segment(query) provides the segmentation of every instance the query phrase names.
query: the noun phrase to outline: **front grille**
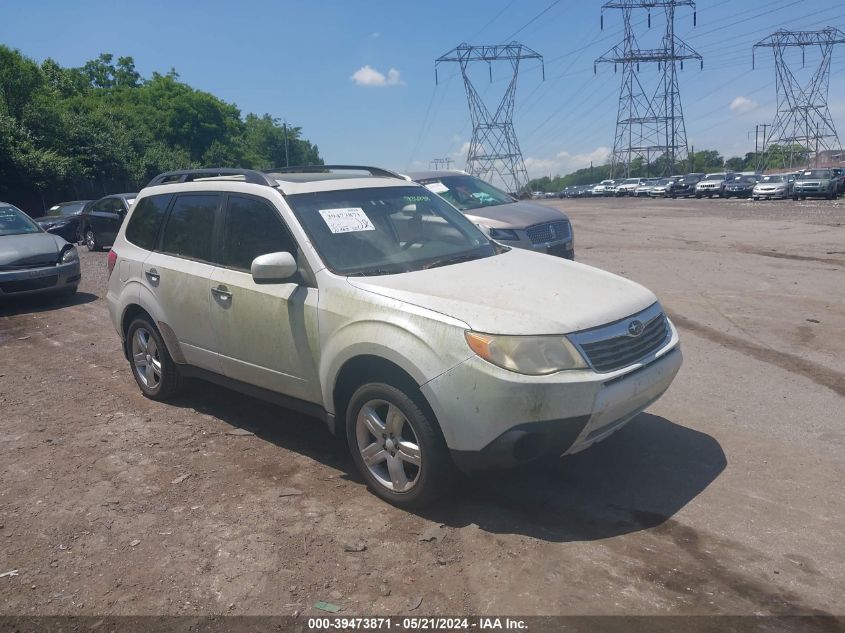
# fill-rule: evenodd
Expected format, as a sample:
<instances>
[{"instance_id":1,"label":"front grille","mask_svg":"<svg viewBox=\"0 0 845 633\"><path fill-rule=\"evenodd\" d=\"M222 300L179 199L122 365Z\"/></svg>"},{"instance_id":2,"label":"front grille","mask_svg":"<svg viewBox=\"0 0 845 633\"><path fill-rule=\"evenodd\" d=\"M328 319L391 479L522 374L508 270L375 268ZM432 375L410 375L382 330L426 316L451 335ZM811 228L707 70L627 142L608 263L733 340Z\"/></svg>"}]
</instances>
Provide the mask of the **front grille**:
<instances>
[{"instance_id":1,"label":"front grille","mask_svg":"<svg viewBox=\"0 0 845 633\"><path fill-rule=\"evenodd\" d=\"M536 225L526 229L526 233L530 241L534 244L551 242L564 240L569 238L571 234L569 222L565 221L558 221L549 223Z\"/></svg>"},{"instance_id":2,"label":"front grille","mask_svg":"<svg viewBox=\"0 0 845 633\"><path fill-rule=\"evenodd\" d=\"M55 257L50 260L35 262L13 264L0 266L0 271L12 271L25 270L48 267L56 264L56 259Z\"/></svg>"},{"instance_id":3,"label":"front grille","mask_svg":"<svg viewBox=\"0 0 845 633\"><path fill-rule=\"evenodd\" d=\"M573 337L580 345L588 360L595 370L599 372L613 371L631 365L643 357L659 349L666 341L670 333L667 319L663 313L659 312L646 321L644 317L653 310L649 309L640 315L636 315L617 323L592 331L588 341L578 341L578 334ZM627 324L639 317L645 325L642 334L636 337L627 334ZM601 330L608 330L608 338L600 338Z\"/></svg>"},{"instance_id":4,"label":"front grille","mask_svg":"<svg viewBox=\"0 0 845 633\"><path fill-rule=\"evenodd\" d=\"M58 280L57 274L44 277L4 282L0 283L0 289L5 293L10 293L23 292L43 289L51 287L56 285Z\"/></svg>"}]
</instances>

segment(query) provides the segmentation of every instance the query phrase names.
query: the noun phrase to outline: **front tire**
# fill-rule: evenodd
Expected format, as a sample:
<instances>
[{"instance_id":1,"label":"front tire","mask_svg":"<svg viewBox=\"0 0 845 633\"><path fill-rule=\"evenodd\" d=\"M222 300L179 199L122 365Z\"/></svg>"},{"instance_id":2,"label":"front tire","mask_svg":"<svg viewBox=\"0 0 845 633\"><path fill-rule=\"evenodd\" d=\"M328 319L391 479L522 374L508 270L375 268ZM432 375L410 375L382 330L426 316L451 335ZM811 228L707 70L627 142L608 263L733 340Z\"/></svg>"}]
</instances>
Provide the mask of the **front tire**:
<instances>
[{"instance_id":1,"label":"front tire","mask_svg":"<svg viewBox=\"0 0 845 633\"><path fill-rule=\"evenodd\" d=\"M422 507L440 498L449 490L455 471L447 447L433 415L424 411L421 394L415 390L411 393L385 383L368 383L357 389L351 398L346 413L347 438L354 462L370 488L377 496L394 505L406 509Z\"/></svg>"},{"instance_id":2,"label":"front tire","mask_svg":"<svg viewBox=\"0 0 845 633\"><path fill-rule=\"evenodd\" d=\"M150 399L161 401L169 399L180 391L182 384L182 378L176 365L173 361L159 332L147 317L139 317L132 322L127 331L127 347L131 370L136 381L143 394Z\"/></svg>"}]
</instances>

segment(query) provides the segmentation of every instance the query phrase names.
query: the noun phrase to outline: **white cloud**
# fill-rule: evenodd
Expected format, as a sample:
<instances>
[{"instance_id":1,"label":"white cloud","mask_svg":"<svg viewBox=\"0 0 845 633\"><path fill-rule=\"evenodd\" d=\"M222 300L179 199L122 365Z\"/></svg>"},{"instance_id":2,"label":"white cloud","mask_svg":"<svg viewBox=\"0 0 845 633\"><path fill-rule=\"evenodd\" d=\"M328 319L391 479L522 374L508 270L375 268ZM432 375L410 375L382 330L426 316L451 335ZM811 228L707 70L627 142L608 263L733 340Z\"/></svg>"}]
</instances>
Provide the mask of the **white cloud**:
<instances>
[{"instance_id":1,"label":"white cloud","mask_svg":"<svg viewBox=\"0 0 845 633\"><path fill-rule=\"evenodd\" d=\"M730 104L729 109L733 112L742 113L746 113L756 109L759 105L756 101L742 96L737 96Z\"/></svg>"},{"instance_id":2,"label":"white cloud","mask_svg":"<svg viewBox=\"0 0 845 633\"><path fill-rule=\"evenodd\" d=\"M526 156L524 160L530 177L534 178L551 175L553 177L559 175L563 176L580 169L589 167L591 162L596 166L608 163L612 148L601 146L590 152L574 154L564 150L551 157L545 158Z\"/></svg>"},{"instance_id":3,"label":"white cloud","mask_svg":"<svg viewBox=\"0 0 845 633\"><path fill-rule=\"evenodd\" d=\"M394 68L390 68L386 75L369 65L365 65L352 74L350 79L358 85L373 87L378 87L398 85L404 85L405 83L400 76L400 72Z\"/></svg>"}]
</instances>

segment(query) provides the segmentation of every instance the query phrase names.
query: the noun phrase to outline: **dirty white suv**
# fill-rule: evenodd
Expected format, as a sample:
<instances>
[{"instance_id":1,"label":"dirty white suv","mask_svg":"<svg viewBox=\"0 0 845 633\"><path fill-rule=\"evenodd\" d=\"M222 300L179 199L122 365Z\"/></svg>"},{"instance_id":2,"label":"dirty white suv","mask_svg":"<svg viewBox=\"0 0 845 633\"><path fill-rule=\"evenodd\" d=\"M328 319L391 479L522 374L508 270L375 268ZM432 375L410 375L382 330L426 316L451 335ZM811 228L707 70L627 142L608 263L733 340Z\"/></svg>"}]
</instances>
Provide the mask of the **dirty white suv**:
<instances>
[{"instance_id":1,"label":"dirty white suv","mask_svg":"<svg viewBox=\"0 0 845 633\"><path fill-rule=\"evenodd\" d=\"M589 266L495 243L441 197L386 170L345 166L290 169L267 172L219 169L160 174L140 193L109 254L108 307L136 380L146 397L165 400L179 389L183 377L199 377L315 415L348 441L355 463L374 492L395 505L414 508L446 492L456 466L468 471L528 462L543 456L575 453L611 434L663 395L682 364L677 333L653 294L640 285Z\"/></svg>"}]
</instances>

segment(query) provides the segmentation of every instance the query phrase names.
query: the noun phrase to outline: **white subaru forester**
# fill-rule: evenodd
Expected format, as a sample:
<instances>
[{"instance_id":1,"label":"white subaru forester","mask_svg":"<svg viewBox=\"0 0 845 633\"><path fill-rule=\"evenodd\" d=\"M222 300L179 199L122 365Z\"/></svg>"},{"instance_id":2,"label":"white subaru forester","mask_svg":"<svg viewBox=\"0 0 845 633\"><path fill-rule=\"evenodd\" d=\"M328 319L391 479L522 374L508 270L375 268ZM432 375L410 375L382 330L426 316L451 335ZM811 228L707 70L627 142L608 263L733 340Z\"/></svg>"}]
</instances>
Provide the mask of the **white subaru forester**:
<instances>
[{"instance_id":1,"label":"white subaru forester","mask_svg":"<svg viewBox=\"0 0 845 633\"><path fill-rule=\"evenodd\" d=\"M269 171L219 169L160 174L139 195L109 254L108 306L139 388L151 399L167 399L179 389L183 377L198 377L323 418L332 432L346 437L356 464L374 493L395 505L416 508L446 492L456 467L468 471L524 463L545 456L575 453L610 435L660 397L677 374L682 361L677 332L650 291L631 281L579 263L501 245L491 240L440 196L389 171L369 167L323 166Z\"/></svg>"}]
</instances>

